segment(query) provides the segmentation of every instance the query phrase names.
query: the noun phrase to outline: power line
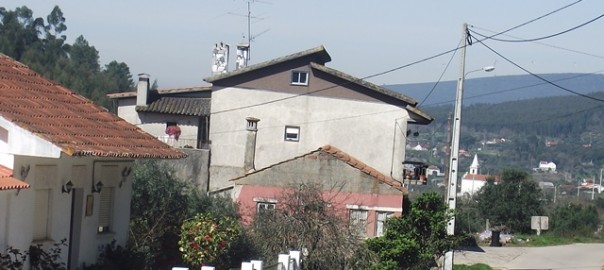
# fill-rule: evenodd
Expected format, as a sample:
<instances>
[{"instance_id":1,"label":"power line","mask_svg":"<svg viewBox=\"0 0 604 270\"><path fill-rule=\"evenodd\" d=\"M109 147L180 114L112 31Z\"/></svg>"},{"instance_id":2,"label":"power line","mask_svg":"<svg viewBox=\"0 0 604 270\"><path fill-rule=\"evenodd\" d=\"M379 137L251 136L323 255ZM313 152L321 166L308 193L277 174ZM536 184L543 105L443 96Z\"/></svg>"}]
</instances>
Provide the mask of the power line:
<instances>
[{"instance_id":1,"label":"power line","mask_svg":"<svg viewBox=\"0 0 604 270\"><path fill-rule=\"evenodd\" d=\"M504 39L497 38L484 35L472 30L469 30L469 31L482 37L485 39L488 39L503 42L513 42L517 43L524 42L532 42L547 39L561 35L580 28L598 20L604 17L604 13L595 18L588 21L579 25L566 30L542 37L535 38L529 39L516 40Z\"/></svg>"},{"instance_id":2,"label":"power line","mask_svg":"<svg viewBox=\"0 0 604 270\"><path fill-rule=\"evenodd\" d=\"M572 90L561 86L538 75L530 71L504 56L487 45L486 45L481 39L480 44L484 46L491 51L500 57L508 62L524 71L532 76L533 76L547 83L565 91L572 93L576 95L584 97L590 99L602 102L604 102L604 100L589 96Z\"/></svg>"},{"instance_id":3,"label":"power line","mask_svg":"<svg viewBox=\"0 0 604 270\"><path fill-rule=\"evenodd\" d=\"M435 89L441 81L444 75L448 69L453 59L456 54L457 50L452 54L452 55L438 79L429 92L425 97L419 104L418 106L421 106L431 95ZM462 41L460 41L457 46L458 47L460 46L461 42Z\"/></svg>"},{"instance_id":4,"label":"power line","mask_svg":"<svg viewBox=\"0 0 604 270\"><path fill-rule=\"evenodd\" d=\"M550 12L531 20L508 29L493 35L485 38L492 38L506 33L531 23L549 16L563 10L581 2L583 0L579 0L577 1L569 4Z\"/></svg>"},{"instance_id":5,"label":"power line","mask_svg":"<svg viewBox=\"0 0 604 270\"><path fill-rule=\"evenodd\" d=\"M533 42L536 44L549 47L558 49L575 53L593 57L597 58L604 59L604 56L599 55L591 53L585 52L580 51L566 48L554 45L541 42ZM496 32L494 31L483 28L475 26L471 27L476 28L483 30L484 31L488 31L494 33ZM525 39L520 37L504 34L506 36L520 40L521 39Z\"/></svg>"},{"instance_id":6,"label":"power line","mask_svg":"<svg viewBox=\"0 0 604 270\"><path fill-rule=\"evenodd\" d=\"M500 90L492 92L470 96L464 96L464 100L472 99L487 96L494 95L502 93L514 91L533 87L549 84L545 82L541 82L539 83L527 85L511 88ZM604 70L601 70L589 73L584 73L573 76L553 80L551 81L556 82L568 80L602 73ZM433 105L433 106L451 103L455 100L444 101L435 103L425 104L428 105Z\"/></svg>"}]
</instances>

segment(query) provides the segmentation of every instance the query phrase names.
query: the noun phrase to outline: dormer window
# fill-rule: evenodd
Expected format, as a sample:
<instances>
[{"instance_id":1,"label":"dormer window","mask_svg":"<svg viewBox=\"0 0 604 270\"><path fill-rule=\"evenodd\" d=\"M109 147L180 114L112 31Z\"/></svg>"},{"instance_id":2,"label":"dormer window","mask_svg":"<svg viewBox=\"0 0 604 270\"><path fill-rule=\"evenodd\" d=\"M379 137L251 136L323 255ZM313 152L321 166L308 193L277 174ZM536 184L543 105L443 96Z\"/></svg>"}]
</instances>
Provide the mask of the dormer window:
<instances>
[{"instance_id":1,"label":"dormer window","mask_svg":"<svg viewBox=\"0 0 604 270\"><path fill-rule=\"evenodd\" d=\"M308 85L308 72L304 71L298 71L294 70L293 72L292 70L291 83L293 85L304 85L304 86Z\"/></svg>"}]
</instances>

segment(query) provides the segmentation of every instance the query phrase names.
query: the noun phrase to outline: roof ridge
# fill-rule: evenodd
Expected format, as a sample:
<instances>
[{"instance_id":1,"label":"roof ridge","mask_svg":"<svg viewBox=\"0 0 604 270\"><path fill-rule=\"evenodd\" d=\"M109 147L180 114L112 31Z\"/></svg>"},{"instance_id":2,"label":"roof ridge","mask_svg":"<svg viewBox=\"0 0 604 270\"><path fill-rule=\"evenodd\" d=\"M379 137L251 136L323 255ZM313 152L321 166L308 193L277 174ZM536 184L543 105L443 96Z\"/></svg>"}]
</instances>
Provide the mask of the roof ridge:
<instances>
[{"instance_id":1,"label":"roof ridge","mask_svg":"<svg viewBox=\"0 0 604 270\"><path fill-rule=\"evenodd\" d=\"M376 169L362 162L354 157L334 146L328 144L319 148L319 150L323 151L345 162L351 166L361 171L366 174L371 176L375 178L379 181L392 187L403 192L407 191L400 182L389 176L387 176L380 172Z\"/></svg>"}]
</instances>

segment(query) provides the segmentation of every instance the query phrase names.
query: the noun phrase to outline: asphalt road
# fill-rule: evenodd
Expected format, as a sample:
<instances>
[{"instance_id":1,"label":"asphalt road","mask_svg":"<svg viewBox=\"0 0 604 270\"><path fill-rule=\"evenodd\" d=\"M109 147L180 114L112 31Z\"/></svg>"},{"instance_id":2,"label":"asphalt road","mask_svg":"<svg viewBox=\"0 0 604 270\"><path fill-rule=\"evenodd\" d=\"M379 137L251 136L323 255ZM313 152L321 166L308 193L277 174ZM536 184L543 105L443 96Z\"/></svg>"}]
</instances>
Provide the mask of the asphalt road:
<instances>
[{"instance_id":1,"label":"asphalt road","mask_svg":"<svg viewBox=\"0 0 604 270\"><path fill-rule=\"evenodd\" d=\"M568 245L542 247L499 247L483 246L476 250L460 250L455 252L454 257L454 264L459 264L472 265L478 263L483 263L497 269L520 270L543 270L547 269L556 270L604 270L604 244L574 244Z\"/></svg>"}]
</instances>

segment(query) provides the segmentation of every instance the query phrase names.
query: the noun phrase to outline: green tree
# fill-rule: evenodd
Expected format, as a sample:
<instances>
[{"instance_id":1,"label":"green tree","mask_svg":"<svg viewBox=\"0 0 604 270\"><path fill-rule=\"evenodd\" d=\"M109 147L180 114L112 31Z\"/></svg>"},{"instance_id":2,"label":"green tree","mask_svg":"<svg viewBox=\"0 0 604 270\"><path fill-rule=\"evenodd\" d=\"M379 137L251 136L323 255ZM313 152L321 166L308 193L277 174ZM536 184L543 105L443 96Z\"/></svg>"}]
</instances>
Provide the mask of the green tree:
<instances>
[{"instance_id":1,"label":"green tree","mask_svg":"<svg viewBox=\"0 0 604 270\"><path fill-rule=\"evenodd\" d=\"M113 61L105 66L103 73L111 83L111 85L108 91L113 92L122 92L130 90L134 85L130 71L128 65L122 62L118 63L117 61Z\"/></svg>"},{"instance_id":2,"label":"green tree","mask_svg":"<svg viewBox=\"0 0 604 270\"><path fill-rule=\"evenodd\" d=\"M512 232L522 232L526 233L530 232L530 224L531 216L540 215L544 213L541 199L541 191L536 182L532 180L527 172L519 169L505 169L502 174L500 183L496 183L493 179L489 179L487 182L474 197L479 211L482 217L489 219L491 224L502 225Z\"/></svg>"},{"instance_id":3,"label":"green tree","mask_svg":"<svg viewBox=\"0 0 604 270\"><path fill-rule=\"evenodd\" d=\"M394 217L387 220L385 236L377 237L366 241L369 249L378 254L380 260L375 269L385 270L396 269L427 269L437 265L437 261L446 252L453 249L459 241L460 237L447 235L446 229L447 221L452 217L440 194L430 192L424 193L412 202L408 212L400 217Z\"/></svg>"}]
</instances>

